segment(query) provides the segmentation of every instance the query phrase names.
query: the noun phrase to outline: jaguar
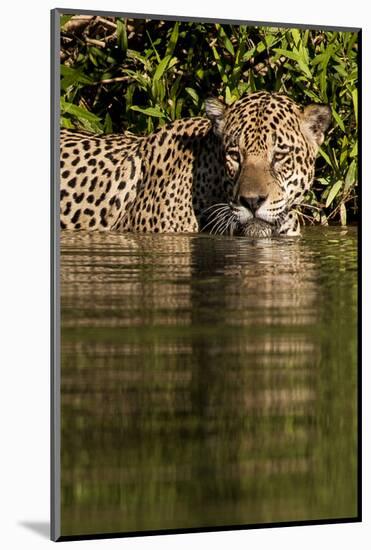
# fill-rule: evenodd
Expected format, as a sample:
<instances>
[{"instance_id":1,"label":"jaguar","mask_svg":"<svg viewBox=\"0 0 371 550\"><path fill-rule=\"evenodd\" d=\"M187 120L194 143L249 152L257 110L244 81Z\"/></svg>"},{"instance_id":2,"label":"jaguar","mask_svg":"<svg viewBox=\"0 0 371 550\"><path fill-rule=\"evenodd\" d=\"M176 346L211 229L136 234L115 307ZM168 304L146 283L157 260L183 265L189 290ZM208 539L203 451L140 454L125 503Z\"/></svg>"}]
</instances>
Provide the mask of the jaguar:
<instances>
[{"instance_id":1,"label":"jaguar","mask_svg":"<svg viewBox=\"0 0 371 550\"><path fill-rule=\"evenodd\" d=\"M316 156L331 121L331 110L328 105L320 104L300 105L286 95L262 91L249 94L229 105L216 98L205 99L206 116L180 119L161 126L149 136L139 136L127 131L120 134L96 135L77 130L61 129L60 175L60 222L63 229L112 230L125 232L182 233L204 231L219 234L265 237L275 235L300 235L300 226L297 209L313 182Z\"/></svg>"}]
</instances>

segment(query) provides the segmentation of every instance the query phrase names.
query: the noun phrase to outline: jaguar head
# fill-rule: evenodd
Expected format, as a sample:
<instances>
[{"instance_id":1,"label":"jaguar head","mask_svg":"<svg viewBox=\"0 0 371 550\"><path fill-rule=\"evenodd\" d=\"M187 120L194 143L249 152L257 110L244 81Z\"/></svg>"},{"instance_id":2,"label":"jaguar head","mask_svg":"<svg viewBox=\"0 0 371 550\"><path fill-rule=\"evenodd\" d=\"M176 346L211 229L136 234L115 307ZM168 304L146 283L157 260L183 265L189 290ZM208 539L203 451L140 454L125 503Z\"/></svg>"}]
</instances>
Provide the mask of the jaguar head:
<instances>
[{"instance_id":1,"label":"jaguar head","mask_svg":"<svg viewBox=\"0 0 371 550\"><path fill-rule=\"evenodd\" d=\"M292 207L300 203L313 182L316 154L324 139L324 134L330 124L331 112L329 106L321 104L312 104L303 108L285 95L275 93L259 92L248 95L229 106L214 98L206 100L206 114L212 121L214 133L221 139L225 166L225 173L231 189L231 199L229 203L229 213L226 209L224 213L229 219L229 224L218 224L233 235L245 227L242 233L246 235L246 227L253 226L255 234L259 227L278 229Z\"/></svg>"}]
</instances>

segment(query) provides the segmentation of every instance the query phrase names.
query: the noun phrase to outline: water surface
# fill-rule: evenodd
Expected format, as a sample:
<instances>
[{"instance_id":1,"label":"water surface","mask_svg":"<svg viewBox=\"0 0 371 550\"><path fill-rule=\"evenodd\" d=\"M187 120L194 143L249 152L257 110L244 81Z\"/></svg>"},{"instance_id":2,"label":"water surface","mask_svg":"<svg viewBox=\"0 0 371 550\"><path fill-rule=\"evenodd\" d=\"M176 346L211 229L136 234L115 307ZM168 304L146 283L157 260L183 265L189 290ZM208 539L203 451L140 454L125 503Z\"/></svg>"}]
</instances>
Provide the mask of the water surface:
<instances>
[{"instance_id":1,"label":"water surface","mask_svg":"<svg viewBox=\"0 0 371 550\"><path fill-rule=\"evenodd\" d=\"M145 235L105 233L63 232L61 241L62 465L62 535L68 535L162 529L174 529L354 517L357 513L356 477L357 473L357 360L357 229L313 227L305 229L301 238L250 239L193 235Z\"/></svg>"}]
</instances>

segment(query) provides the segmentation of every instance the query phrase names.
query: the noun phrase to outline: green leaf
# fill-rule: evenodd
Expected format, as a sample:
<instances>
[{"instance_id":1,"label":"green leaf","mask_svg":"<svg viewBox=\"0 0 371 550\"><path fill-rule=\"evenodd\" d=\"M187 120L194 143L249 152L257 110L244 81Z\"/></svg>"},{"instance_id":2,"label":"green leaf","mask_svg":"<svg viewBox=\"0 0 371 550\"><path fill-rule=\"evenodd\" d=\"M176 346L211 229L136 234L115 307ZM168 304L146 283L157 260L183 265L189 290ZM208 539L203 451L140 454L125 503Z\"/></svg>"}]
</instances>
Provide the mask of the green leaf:
<instances>
[{"instance_id":1,"label":"green leaf","mask_svg":"<svg viewBox=\"0 0 371 550\"><path fill-rule=\"evenodd\" d=\"M321 225L328 226L328 220L326 214L323 212L321 212L320 217L320 221Z\"/></svg>"},{"instance_id":2,"label":"green leaf","mask_svg":"<svg viewBox=\"0 0 371 550\"><path fill-rule=\"evenodd\" d=\"M71 114L75 116L80 120L84 120L92 122L100 123L100 117L90 112L84 108L71 103L67 102L61 97L61 113L67 113Z\"/></svg>"},{"instance_id":3,"label":"green leaf","mask_svg":"<svg viewBox=\"0 0 371 550\"><path fill-rule=\"evenodd\" d=\"M312 58L311 65L314 66L320 63L322 63L326 56L326 54L324 53L323 53L316 55L313 59Z\"/></svg>"},{"instance_id":4,"label":"green leaf","mask_svg":"<svg viewBox=\"0 0 371 550\"><path fill-rule=\"evenodd\" d=\"M126 69L121 72L122 73L129 76L139 84L142 89L148 91L151 87L151 81L147 73L145 72L138 72Z\"/></svg>"},{"instance_id":5,"label":"green leaf","mask_svg":"<svg viewBox=\"0 0 371 550\"><path fill-rule=\"evenodd\" d=\"M153 78L155 81L160 79L166 70L170 61L171 57L170 55L166 55L160 62L157 67L154 75Z\"/></svg>"},{"instance_id":6,"label":"green leaf","mask_svg":"<svg viewBox=\"0 0 371 550\"><path fill-rule=\"evenodd\" d=\"M61 110L62 118L69 118L62 116L67 114L71 115L77 119L78 124L88 131L95 133L102 133L102 126L100 120L98 116L91 113L85 109L76 105L67 102L61 97Z\"/></svg>"},{"instance_id":7,"label":"green leaf","mask_svg":"<svg viewBox=\"0 0 371 550\"><path fill-rule=\"evenodd\" d=\"M255 51L256 50L252 49L248 51L242 56L242 61L245 62L249 60L254 55Z\"/></svg>"},{"instance_id":8,"label":"green leaf","mask_svg":"<svg viewBox=\"0 0 371 550\"><path fill-rule=\"evenodd\" d=\"M234 48L229 38L226 33L225 28L221 25L216 23L215 27L217 30L221 41L228 52L229 52L234 58L235 54Z\"/></svg>"},{"instance_id":9,"label":"green leaf","mask_svg":"<svg viewBox=\"0 0 371 550\"><path fill-rule=\"evenodd\" d=\"M330 206L330 205L333 201L337 195L343 184L343 182L342 180L338 180L331 188L326 200L326 205L325 203L326 208Z\"/></svg>"},{"instance_id":10,"label":"green leaf","mask_svg":"<svg viewBox=\"0 0 371 550\"><path fill-rule=\"evenodd\" d=\"M151 44L153 50L157 59L157 62L160 63L160 57L156 48L148 31L146 31L146 33L148 37Z\"/></svg>"},{"instance_id":11,"label":"green leaf","mask_svg":"<svg viewBox=\"0 0 371 550\"><path fill-rule=\"evenodd\" d=\"M182 78L180 75L175 79L175 80L170 90L170 100L171 98L174 102L176 98L177 97L181 82Z\"/></svg>"},{"instance_id":12,"label":"green leaf","mask_svg":"<svg viewBox=\"0 0 371 550\"><path fill-rule=\"evenodd\" d=\"M127 56L128 58L136 60L142 63L147 70L151 70L151 64L147 58L140 53L134 50L128 49L127 52Z\"/></svg>"},{"instance_id":13,"label":"green leaf","mask_svg":"<svg viewBox=\"0 0 371 550\"><path fill-rule=\"evenodd\" d=\"M344 192L348 191L349 188L356 183L357 173L357 165L356 160L353 160L350 165L347 172L345 179Z\"/></svg>"},{"instance_id":14,"label":"green leaf","mask_svg":"<svg viewBox=\"0 0 371 550\"><path fill-rule=\"evenodd\" d=\"M126 23L124 20L124 22L119 19L118 18L116 22L117 28L117 39L118 45L125 57L128 47L128 40L126 27Z\"/></svg>"},{"instance_id":15,"label":"green leaf","mask_svg":"<svg viewBox=\"0 0 371 550\"><path fill-rule=\"evenodd\" d=\"M227 51L234 57L235 55L234 47L233 47L232 43L226 34L223 38L224 45Z\"/></svg>"},{"instance_id":16,"label":"green leaf","mask_svg":"<svg viewBox=\"0 0 371 550\"><path fill-rule=\"evenodd\" d=\"M104 131L100 122L95 122L88 120L83 119L79 119L79 121L82 127L89 132L96 134L100 134Z\"/></svg>"},{"instance_id":17,"label":"green leaf","mask_svg":"<svg viewBox=\"0 0 371 550\"><path fill-rule=\"evenodd\" d=\"M358 90L355 88L352 92L352 96L354 112L356 123L358 126Z\"/></svg>"},{"instance_id":18,"label":"green leaf","mask_svg":"<svg viewBox=\"0 0 371 550\"><path fill-rule=\"evenodd\" d=\"M261 53L266 50L266 43L264 41L260 41L256 47L256 51L259 53Z\"/></svg>"},{"instance_id":19,"label":"green leaf","mask_svg":"<svg viewBox=\"0 0 371 550\"><path fill-rule=\"evenodd\" d=\"M154 83L156 82L157 84L157 97L158 99L154 102L161 107L163 104L165 100L166 92L166 87L164 82L163 81L154 81Z\"/></svg>"},{"instance_id":20,"label":"green leaf","mask_svg":"<svg viewBox=\"0 0 371 550\"><path fill-rule=\"evenodd\" d=\"M340 206L340 218L341 224L342 226L346 226L347 218L347 214L345 204L342 202Z\"/></svg>"},{"instance_id":21,"label":"green leaf","mask_svg":"<svg viewBox=\"0 0 371 550\"><path fill-rule=\"evenodd\" d=\"M310 70L306 63L303 55L298 52L289 51L284 49L278 48L274 48L274 52L277 54L284 56L297 62L301 70L305 73L308 78L312 78L312 75Z\"/></svg>"},{"instance_id":22,"label":"green leaf","mask_svg":"<svg viewBox=\"0 0 371 550\"><path fill-rule=\"evenodd\" d=\"M355 33L351 33L351 35L348 43L347 44L347 56L349 57L351 53L351 51L358 38L358 34L356 31ZM350 33L347 33L345 34L349 36Z\"/></svg>"},{"instance_id":23,"label":"green leaf","mask_svg":"<svg viewBox=\"0 0 371 550\"><path fill-rule=\"evenodd\" d=\"M322 148L319 148L319 153L325 160L330 167L333 168L333 166L329 156L327 154Z\"/></svg>"},{"instance_id":24,"label":"green leaf","mask_svg":"<svg viewBox=\"0 0 371 550\"><path fill-rule=\"evenodd\" d=\"M61 15L60 20L60 25L63 30L64 25L71 20L73 16L71 15Z\"/></svg>"},{"instance_id":25,"label":"green leaf","mask_svg":"<svg viewBox=\"0 0 371 550\"><path fill-rule=\"evenodd\" d=\"M176 118L181 118L182 114L183 105L184 103L184 99L182 98L180 98L177 100L175 112Z\"/></svg>"},{"instance_id":26,"label":"green leaf","mask_svg":"<svg viewBox=\"0 0 371 550\"><path fill-rule=\"evenodd\" d=\"M168 56L172 56L174 52L178 40L179 34L179 22L176 22L173 28L166 50L165 55Z\"/></svg>"},{"instance_id":27,"label":"green leaf","mask_svg":"<svg viewBox=\"0 0 371 550\"><path fill-rule=\"evenodd\" d=\"M172 58L169 63L166 70L168 71L169 70L178 63L179 63L179 61L176 57L172 57Z\"/></svg>"},{"instance_id":28,"label":"green leaf","mask_svg":"<svg viewBox=\"0 0 371 550\"><path fill-rule=\"evenodd\" d=\"M61 87L62 91L66 90L70 86L77 84L93 84L92 78L87 75L83 73L83 69L81 68L77 69L63 65L60 67L62 79L61 82Z\"/></svg>"},{"instance_id":29,"label":"green leaf","mask_svg":"<svg viewBox=\"0 0 371 550\"><path fill-rule=\"evenodd\" d=\"M112 120L110 116L109 113L106 113L105 119L104 121L103 130L105 134L113 133Z\"/></svg>"},{"instance_id":30,"label":"green leaf","mask_svg":"<svg viewBox=\"0 0 371 550\"><path fill-rule=\"evenodd\" d=\"M296 46L297 48L301 42L301 34L299 30L297 29L292 29L291 32L293 38Z\"/></svg>"},{"instance_id":31,"label":"green leaf","mask_svg":"<svg viewBox=\"0 0 371 550\"><path fill-rule=\"evenodd\" d=\"M225 101L227 105L231 105L237 98L231 91L229 86L226 86L225 95Z\"/></svg>"},{"instance_id":32,"label":"green leaf","mask_svg":"<svg viewBox=\"0 0 371 550\"><path fill-rule=\"evenodd\" d=\"M305 87L302 90L306 96L307 96L312 100L315 102L321 101L320 100L319 95L314 92L310 90Z\"/></svg>"},{"instance_id":33,"label":"green leaf","mask_svg":"<svg viewBox=\"0 0 371 550\"><path fill-rule=\"evenodd\" d=\"M312 77L311 71L306 63L303 59L300 59L298 62L298 64L300 68L310 80Z\"/></svg>"},{"instance_id":34,"label":"green leaf","mask_svg":"<svg viewBox=\"0 0 371 550\"><path fill-rule=\"evenodd\" d=\"M219 54L218 51L214 45L212 48L212 49L214 56L215 60L218 62L220 62L221 59Z\"/></svg>"},{"instance_id":35,"label":"green leaf","mask_svg":"<svg viewBox=\"0 0 371 550\"><path fill-rule=\"evenodd\" d=\"M280 53L281 53L287 57L292 59L298 61L303 57L301 52L300 51L299 47L295 46L291 48L293 49L283 49L277 48Z\"/></svg>"},{"instance_id":36,"label":"green leaf","mask_svg":"<svg viewBox=\"0 0 371 550\"><path fill-rule=\"evenodd\" d=\"M335 110L333 106L331 109L332 110L332 114L335 120L343 132L345 133L345 129L344 124L342 120L338 114Z\"/></svg>"},{"instance_id":37,"label":"green leaf","mask_svg":"<svg viewBox=\"0 0 371 550\"><path fill-rule=\"evenodd\" d=\"M324 53L324 55L322 63L322 69L320 75L320 89L324 100L327 101L327 87L329 82L327 71L327 67L330 59L334 52L334 48L333 46L329 46Z\"/></svg>"},{"instance_id":38,"label":"green leaf","mask_svg":"<svg viewBox=\"0 0 371 550\"><path fill-rule=\"evenodd\" d=\"M196 75L199 80L203 80L205 75L205 71L201 68L199 68L198 70L197 68Z\"/></svg>"},{"instance_id":39,"label":"green leaf","mask_svg":"<svg viewBox=\"0 0 371 550\"><path fill-rule=\"evenodd\" d=\"M344 78L347 78L348 76L348 74L344 66L342 65L335 65L334 68L339 75Z\"/></svg>"},{"instance_id":40,"label":"green leaf","mask_svg":"<svg viewBox=\"0 0 371 550\"><path fill-rule=\"evenodd\" d=\"M158 109L151 107L146 108L142 108L138 106L131 106L130 109L145 114L145 115L159 118L163 118L167 116L163 113L163 112Z\"/></svg>"},{"instance_id":41,"label":"green leaf","mask_svg":"<svg viewBox=\"0 0 371 550\"><path fill-rule=\"evenodd\" d=\"M350 152L349 156L352 158L356 157L358 154L358 142L355 142Z\"/></svg>"},{"instance_id":42,"label":"green leaf","mask_svg":"<svg viewBox=\"0 0 371 550\"><path fill-rule=\"evenodd\" d=\"M193 100L196 106L199 102L199 97L197 93L193 88L187 87L186 86L185 90L190 96Z\"/></svg>"},{"instance_id":43,"label":"green leaf","mask_svg":"<svg viewBox=\"0 0 371 550\"><path fill-rule=\"evenodd\" d=\"M73 129L75 128L72 122L69 118L61 116L60 123L62 128Z\"/></svg>"},{"instance_id":44,"label":"green leaf","mask_svg":"<svg viewBox=\"0 0 371 550\"><path fill-rule=\"evenodd\" d=\"M95 67L98 67L98 63L96 57L96 53L94 48L89 47L88 50L88 55L91 62Z\"/></svg>"}]
</instances>

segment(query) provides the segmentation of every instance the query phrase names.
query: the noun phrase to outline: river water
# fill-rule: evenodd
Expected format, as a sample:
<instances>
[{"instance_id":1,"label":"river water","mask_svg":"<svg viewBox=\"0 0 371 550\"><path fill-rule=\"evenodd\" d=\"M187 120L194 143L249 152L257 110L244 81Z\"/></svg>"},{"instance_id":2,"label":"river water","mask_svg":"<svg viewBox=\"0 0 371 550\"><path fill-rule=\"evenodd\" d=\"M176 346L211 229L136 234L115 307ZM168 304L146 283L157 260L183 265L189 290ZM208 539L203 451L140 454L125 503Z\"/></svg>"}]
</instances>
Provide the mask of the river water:
<instances>
[{"instance_id":1,"label":"river water","mask_svg":"<svg viewBox=\"0 0 371 550\"><path fill-rule=\"evenodd\" d=\"M62 535L192 528L355 517L357 509L357 228L307 227L300 238L251 239L202 235L146 235L103 233L63 232L61 238L61 367L62 447L61 496Z\"/></svg>"}]
</instances>

